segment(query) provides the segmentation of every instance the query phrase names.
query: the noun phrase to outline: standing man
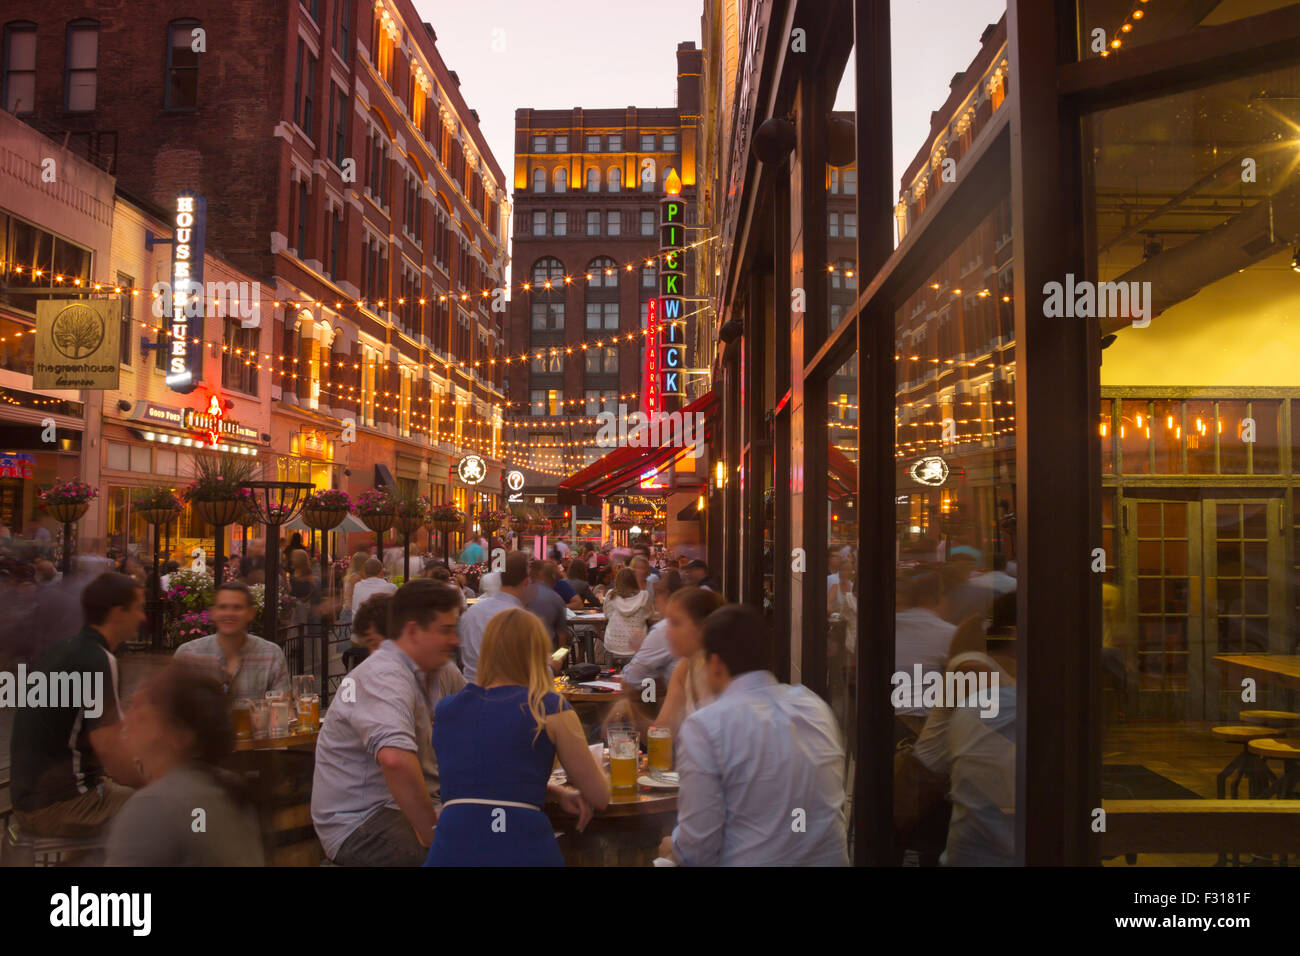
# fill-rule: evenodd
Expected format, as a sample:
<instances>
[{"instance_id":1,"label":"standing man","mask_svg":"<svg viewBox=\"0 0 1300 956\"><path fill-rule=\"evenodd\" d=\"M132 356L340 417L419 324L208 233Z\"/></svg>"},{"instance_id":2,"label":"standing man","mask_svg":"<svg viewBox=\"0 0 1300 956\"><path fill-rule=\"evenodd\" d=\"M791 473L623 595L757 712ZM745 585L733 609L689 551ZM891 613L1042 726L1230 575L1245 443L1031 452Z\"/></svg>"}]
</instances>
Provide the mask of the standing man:
<instances>
[{"instance_id":1,"label":"standing man","mask_svg":"<svg viewBox=\"0 0 1300 956\"><path fill-rule=\"evenodd\" d=\"M476 682L478 657L483 635L491 618L501 611L512 607L523 608L529 584L529 554L521 551L512 551L506 555L504 570L500 572L500 586L494 594L480 599L460 618L458 633L464 677L469 682Z\"/></svg>"},{"instance_id":2,"label":"standing man","mask_svg":"<svg viewBox=\"0 0 1300 956\"><path fill-rule=\"evenodd\" d=\"M565 602L554 586L554 578L558 576L553 561L533 561L531 573L533 584L527 595L526 607L541 620L552 642L553 649L559 647L567 630L567 614Z\"/></svg>"},{"instance_id":3,"label":"standing man","mask_svg":"<svg viewBox=\"0 0 1300 956\"><path fill-rule=\"evenodd\" d=\"M389 637L347 676L332 704L317 743L311 806L313 823L325 853L335 863L345 866L419 866L424 862L433 839L440 796L438 770L432 742L432 714L439 699L457 693L467 683L451 658L456 646L460 599L455 589L427 578L405 583L391 598L388 631Z\"/></svg>"},{"instance_id":4,"label":"standing man","mask_svg":"<svg viewBox=\"0 0 1300 956\"><path fill-rule=\"evenodd\" d=\"M706 683L717 699L690 715L681 726L675 755L680 777L677 826L661 845L659 854L689 866L847 866L843 745L840 730L827 704L805 687L779 684L769 670L771 636L760 612L746 605L727 605L710 614L702 626Z\"/></svg>"},{"instance_id":5,"label":"standing man","mask_svg":"<svg viewBox=\"0 0 1300 956\"><path fill-rule=\"evenodd\" d=\"M290 691L290 683L285 654L278 645L249 633L248 628L256 612L251 592L245 584L233 581L220 584L214 593L214 604L209 615L217 629L216 633L181 644L174 655L178 659L191 658L212 668L230 696L237 698L263 698L268 690Z\"/></svg>"},{"instance_id":6,"label":"standing man","mask_svg":"<svg viewBox=\"0 0 1300 956\"><path fill-rule=\"evenodd\" d=\"M695 559L686 564L683 570L683 579L689 585L715 591L721 590L709 575L709 568L706 562L700 559Z\"/></svg>"},{"instance_id":7,"label":"standing man","mask_svg":"<svg viewBox=\"0 0 1300 956\"><path fill-rule=\"evenodd\" d=\"M15 817L25 831L40 836L91 836L113 817L131 794L129 787L143 786L144 780L127 755L121 736L116 648L135 638L144 621L143 592L130 577L111 571L94 578L80 594L85 625L79 633L58 643L39 658L28 678L40 672L50 693L75 686L79 700L48 700L53 706L19 707L15 716L10 744L13 804Z\"/></svg>"}]
</instances>

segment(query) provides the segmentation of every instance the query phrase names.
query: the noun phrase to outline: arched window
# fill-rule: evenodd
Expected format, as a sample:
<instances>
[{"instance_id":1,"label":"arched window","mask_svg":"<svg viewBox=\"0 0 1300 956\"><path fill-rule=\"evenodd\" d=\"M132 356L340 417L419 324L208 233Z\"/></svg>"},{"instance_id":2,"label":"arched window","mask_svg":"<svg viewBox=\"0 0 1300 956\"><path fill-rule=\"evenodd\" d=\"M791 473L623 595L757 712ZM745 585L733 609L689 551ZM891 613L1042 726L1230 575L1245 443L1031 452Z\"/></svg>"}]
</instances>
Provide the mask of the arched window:
<instances>
[{"instance_id":1,"label":"arched window","mask_svg":"<svg viewBox=\"0 0 1300 956\"><path fill-rule=\"evenodd\" d=\"M536 261L532 270L532 282L539 287L544 287L544 283L548 281L562 283L564 275L563 264L557 259L553 257L545 257Z\"/></svg>"},{"instance_id":2,"label":"arched window","mask_svg":"<svg viewBox=\"0 0 1300 956\"><path fill-rule=\"evenodd\" d=\"M563 168L557 168L554 173L554 180L555 192L559 193L563 193L567 191L567 170Z\"/></svg>"},{"instance_id":3,"label":"arched window","mask_svg":"<svg viewBox=\"0 0 1300 956\"><path fill-rule=\"evenodd\" d=\"M657 170L652 160L644 161L641 167L640 176L641 192L654 193L657 174Z\"/></svg>"},{"instance_id":4,"label":"arched window","mask_svg":"<svg viewBox=\"0 0 1300 956\"><path fill-rule=\"evenodd\" d=\"M533 177L533 192L538 193L546 193L546 173L545 169L539 167L534 170Z\"/></svg>"},{"instance_id":5,"label":"arched window","mask_svg":"<svg viewBox=\"0 0 1300 956\"><path fill-rule=\"evenodd\" d=\"M601 178L599 168L592 167L588 169L586 175L587 191L594 193L600 191Z\"/></svg>"},{"instance_id":6,"label":"arched window","mask_svg":"<svg viewBox=\"0 0 1300 956\"><path fill-rule=\"evenodd\" d=\"M616 288L618 284L619 272L617 263L609 257L598 257L589 263L586 274L590 276L590 280L588 284L589 288Z\"/></svg>"},{"instance_id":7,"label":"arched window","mask_svg":"<svg viewBox=\"0 0 1300 956\"><path fill-rule=\"evenodd\" d=\"M607 178L608 186L608 191L612 193L618 193L621 189L621 170L616 167L609 169Z\"/></svg>"}]
</instances>

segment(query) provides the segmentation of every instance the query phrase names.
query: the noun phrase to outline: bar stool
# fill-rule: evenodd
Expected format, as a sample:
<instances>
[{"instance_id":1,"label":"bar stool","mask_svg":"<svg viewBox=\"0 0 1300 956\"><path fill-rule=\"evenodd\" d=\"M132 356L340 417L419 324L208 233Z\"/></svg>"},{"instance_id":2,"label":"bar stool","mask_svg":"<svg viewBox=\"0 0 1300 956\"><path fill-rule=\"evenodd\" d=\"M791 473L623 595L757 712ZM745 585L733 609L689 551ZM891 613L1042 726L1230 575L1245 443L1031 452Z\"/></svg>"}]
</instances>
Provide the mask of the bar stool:
<instances>
[{"instance_id":1,"label":"bar stool","mask_svg":"<svg viewBox=\"0 0 1300 956\"><path fill-rule=\"evenodd\" d=\"M1246 710L1239 713L1239 719L1245 723L1273 728L1292 728L1300 726L1300 713L1278 710L1260 709L1262 710Z\"/></svg>"},{"instance_id":2,"label":"bar stool","mask_svg":"<svg viewBox=\"0 0 1300 956\"><path fill-rule=\"evenodd\" d=\"M11 818L4 832L3 842L0 846L0 864L7 867L20 866L56 866L65 863L65 857L71 854L73 858L69 862L75 865L85 865L86 855L102 852L107 842L106 831L85 837L43 837L25 831L15 818Z\"/></svg>"},{"instance_id":3,"label":"bar stool","mask_svg":"<svg viewBox=\"0 0 1300 956\"><path fill-rule=\"evenodd\" d=\"M1283 761L1283 772L1268 789L1260 794L1262 798L1291 799L1295 797L1297 788L1300 787L1300 740L1263 738L1249 741L1247 746L1251 753L1266 760L1273 759Z\"/></svg>"},{"instance_id":4,"label":"bar stool","mask_svg":"<svg viewBox=\"0 0 1300 956\"><path fill-rule=\"evenodd\" d=\"M1216 794L1219 799L1225 799L1230 791L1232 799L1239 799L1239 787L1243 777L1247 782L1248 798L1257 798L1269 789L1275 781L1275 776L1263 758L1251 752L1249 745L1251 741L1272 737L1276 733L1272 728L1256 725L1228 725L1211 728L1212 735L1221 739L1239 743L1242 751L1216 776ZM1218 866L1228 865L1227 853L1219 853ZM1239 853L1232 852L1232 866L1240 865Z\"/></svg>"}]
</instances>

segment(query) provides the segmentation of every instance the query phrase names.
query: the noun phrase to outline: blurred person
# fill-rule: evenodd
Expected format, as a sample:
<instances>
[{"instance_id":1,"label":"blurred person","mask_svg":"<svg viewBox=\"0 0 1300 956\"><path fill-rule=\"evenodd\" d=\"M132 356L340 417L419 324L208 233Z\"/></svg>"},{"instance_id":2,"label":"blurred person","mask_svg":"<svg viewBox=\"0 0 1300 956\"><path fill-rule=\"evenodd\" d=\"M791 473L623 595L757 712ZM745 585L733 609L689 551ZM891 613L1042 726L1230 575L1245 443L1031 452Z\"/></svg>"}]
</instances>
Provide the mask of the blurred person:
<instances>
[{"instance_id":1,"label":"blurred person","mask_svg":"<svg viewBox=\"0 0 1300 956\"><path fill-rule=\"evenodd\" d=\"M352 555L343 581L342 592L342 604L346 614L352 615L353 611L352 595L355 585L365 577L365 566L369 556L364 552L358 551Z\"/></svg>"},{"instance_id":2,"label":"blurred person","mask_svg":"<svg viewBox=\"0 0 1300 956\"><path fill-rule=\"evenodd\" d=\"M623 670L622 678L625 689L632 689L639 693L639 688L644 678L651 678L665 688L670 684L673 672L679 660L673 653L667 638L667 610L671 594L677 589L667 580L659 580L653 586L656 623L649 630L639 649Z\"/></svg>"},{"instance_id":3,"label":"blurred person","mask_svg":"<svg viewBox=\"0 0 1300 956\"><path fill-rule=\"evenodd\" d=\"M458 557L458 562L465 565L477 564L483 562L486 552L484 547L477 540L469 539Z\"/></svg>"},{"instance_id":4,"label":"blurred person","mask_svg":"<svg viewBox=\"0 0 1300 956\"><path fill-rule=\"evenodd\" d=\"M111 824L107 852L107 866L263 866L264 860L259 820L237 777L218 766L236 748L230 702L217 680L182 661L174 660L134 694L124 719L122 734L127 751L140 769L145 785L131 796ZM204 829L194 831L194 808L203 808Z\"/></svg>"},{"instance_id":5,"label":"blurred person","mask_svg":"<svg viewBox=\"0 0 1300 956\"><path fill-rule=\"evenodd\" d=\"M317 742L311 805L313 825L328 858L342 866L419 866L433 841L439 795L439 772L433 745L431 716L439 701L460 691L467 683L452 659L457 643L459 598L454 589L426 578L405 583L391 598L386 640L348 675L350 694L336 697Z\"/></svg>"},{"instance_id":6,"label":"blurred person","mask_svg":"<svg viewBox=\"0 0 1300 956\"><path fill-rule=\"evenodd\" d=\"M283 648L274 643L249 633L248 629L256 613L255 603L248 586L232 581L219 584L214 592L210 617L217 632L180 644L175 653L176 659L187 660L210 668L232 698L263 698L269 690L290 691L289 673Z\"/></svg>"},{"instance_id":7,"label":"blurred person","mask_svg":"<svg viewBox=\"0 0 1300 956\"><path fill-rule=\"evenodd\" d=\"M496 593L500 590L501 572L488 571L484 573L480 578L479 584L480 588L480 595L486 597Z\"/></svg>"},{"instance_id":8,"label":"blurred person","mask_svg":"<svg viewBox=\"0 0 1300 956\"><path fill-rule=\"evenodd\" d=\"M915 667L920 665L922 677L931 672L942 673L956 626L938 615L944 599L942 577L936 572L927 570L913 574L901 584L904 603L900 604L895 616L895 669L914 679ZM928 712L926 708L908 705L894 708L897 716L909 718L903 722L915 730Z\"/></svg>"},{"instance_id":9,"label":"blurred person","mask_svg":"<svg viewBox=\"0 0 1300 956\"><path fill-rule=\"evenodd\" d=\"M977 586L972 580L975 568L974 558L964 552L957 552L940 569L944 599L940 609L940 616L954 626L960 623L973 614L987 614L995 594L990 588Z\"/></svg>"},{"instance_id":10,"label":"blurred person","mask_svg":"<svg viewBox=\"0 0 1300 956\"><path fill-rule=\"evenodd\" d=\"M628 568L623 568L618 573L613 586L603 599L603 609L608 622L603 637L605 651L613 661L614 666L621 666L633 657L645 639L647 620L653 610L653 595L639 586L634 572Z\"/></svg>"},{"instance_id":11,"label":"blurred person","mask_svg":"<svg viewBox=\"0 0 1300 956\"><path fill-rule=\"evenodd\" d=\"M842 556L839 549L832 547L828 549L827 562L828 577L827 578L827 585L828 591L836 586L839 582L842 563Z\"/></svg>"},{"instance_id":12,"label":"blurred person","mask_svg":"<svg viewBox=\"0 0 1300 956\"><path fill-rule=\"evenodd\" d=\"M162 566L162 573L160 577L160 586L164 592L169 590L171 579L173 574L180 570L180 563L174 560L168 560Z\"/></svg>"},{"instance_id":13,"label":"blurred person","mask_svg":"<svg viewBox=\"0 0 1300 956\"><path fill-rule=\"evenodd\" d=\"M349 672L358 664L377 650L387 637L387 628L392 596L387 594L378 594L362 604L352 622L351 644L343 653L345 669Z\"/></svg>"},{"instance_id":14,"label":"blurred person","mask_svg":"<svg viewBox=\"0 0 1300 956\"><path fill-rule=\"evenodd\" d=\"M392 594L397 590L397 586L383 577L384 571L383 561L375 557L368 557L364 565L364 577L354 585L352 592L351 607L354 616L361 603L377 594Z\"/></svg>"},{"instance_id":15,"label":"blurred person","mask_svg":"<svg viewBox=\"0 0 1300 956\"><path fill-rule=\"evenodd\" d=\"M500 573L500 585L495 593L481 599L461 617L458 630L462 665L466 680L476 682L477 664L482 638L489 621L498 613L509 608L523 608L530 587L529 557L526 552L515 551L506 555L505 569Z\"/></svg>"},{"instance_id":16,"label":"blurred person","mask_svg":"<svg viewBox=\"0 0 1300 956\"><path fill-rule=\"evenodd\" d=\"M672 672L667 692L657 720L658 724L669 728L675 734L686 717L714 700L705 675L706 661L702 651L703 622L713 612L726 604L718 592L687 585L670 595L666 607L664 636L669 650L678 661Z\"/></svg>"},{"instance_id":17,"label":"blurred person","mask_svg":"<svg viewBox=\"0 0 1300 956\"><path fill-rule=\"evenodd\" d=\"M308 624L321 604L321 593L319 580L313 570L311 561L306 551L301 549L290 552L290 570L289 593L298 602L290 622L291 626Z\"/></svg>"},{"instance_id":18,"label":"blurred person","mask_svg":"<svg viewBox=\"0 0 1300 956\"><path fill-rule=\"evenodd\" d=\"M660 846L660 855L687 866L848 866L844 778L844 750L840 728L827 704L806 687L779 684L771 672L771 634L760 612L746 605L729 605L712 613L704 623L702 638L706 681L716 701L685 719L675 741L675 761L680 779L676 827ZM791 808L803 809L804 829L791 826Z\"/></svg>"},{"instance_id":19,"label":"blurred person","mask_svg":"<svg viewBox=\"0 0 1300 956\"><path fill-rule=\"evenodd\" d=\"M462 613L467 607L467 599L464 593L464 588L460 585L458 580L454 580L450 570L444 566L438 564L425 572L424 576L456 590L461 597Z\"/></svg>"},{"instance_id":20,"label":"blurred person","mask_svg":"<svg viewBox=\"0 0 1300 956\"><path fill-rule=\"evenodd\" d=\"M550 576L554 571L554 563L546 561L533 561L530 570L531 584L525 596L525 607L540 619L552 642L552 650L567 642L568 626L567 611L563 600L554 587Z\"/></svg>"},{"instance_id":21,"label":"blurred person","mask_svg":"<svg viewBox=\"0 0 1300 956\"><path fill-rule=\"evenodd\" d=\"M1007 559L1004 553L995 552L992 557L992 570L975 575L971 579L972 585L991 589L999 596L1015 590L1017 585L1016 579L1006 572L1007 566Z\"/></svg>"},{"instance_id":22,"label":"blurred person","mask_svg":"<svg viewBox=\"0 0 1300 956\"><path fill-rule=\"evenodd\" d=\"M658 579L658 575L652 573L648 557L642 554L632 557L628 567L633 571L640 590L648 590Z\"/></svg>"},{"instance_id":23,"label":"blurred person","mask_svg":"<svg viewBox=\"0 0 1300 956\"><path fill-rule=\"evenodd\" d=\"M708 590L719 591L719 587L710 576L708 564L699 558L688 562L683 572L683 578L688 586L700 587Z\"/></svg>"},{"instance_id":24,"label":"blurred person","mask_svg":"<svg viewBox=\"0 0 1300 956\"><path fill-rule=\"evenodd\" d=\"M589 581L588 568L582 559L576 558L569 562L566 580L569 586L583 602L584 606L595 606L599 604L599 600L593 592Z\"/></svg>"},{"instance_id":25,"label":"blurred person","mask_svg":"<svg viewBox=\"0 0 1300 956\"><path fill-rule=\"evenodd\" d=\"M147 575L141 562L134 555L128 554L123 557L117 571L131 578L142 588L146 586Z\"/></svg>"},{"instance_id":26,"label":"blurred person","mask_svg":"<svg viewBox=\"0 0 1300 956\"><path fill-rule=\"evenodd\" d=\"M57 675L83 675L81 701L60 700L64 706L18 707L15 712L10 745L11 794L15 818L26 832L39 836L85 837L96 833L122 808L134 788L144 782L122 743L116 648L135 638L145 619L143 592L131 578L112 571L90 581L80 595L85 624L79 633L56 644L41 656L28 675L29 686L34 674L44 675L47 687L53 687Z\"/></svg>"},{"instance_id":27,"label":"blurred person","mask_svg":"<svg viewBox=\"0 0 1300 956\"><path fill-rule=\"evenodd\" d=\"M578 831L584 829L594 810L607 807L611 786L589 750L583 728L568 702L553 691L547 635L537 617L521 609L507 609L492 618L484 632L479 661L480 681L437 703L433 724L433 740L440 772L443 803L426 866L563 866L563 860L543 804L548 794L578 820ZM576 789L548 784L556 757Z\"/></svg>"},{"instance_id":28,"label":"blurred person","mask_svg":"<svg viewBox=\"0 0 1300 956\"><path fill-rule=\"evenodd\" d=\"M35 580L38 586L51 584L55 582L60 576L57 570L52 562L43 558L36 561L34 567L34 574Z\"/></svg>"},{"instance_id":29,"label":"blurred person","mask_svg":"<svg viewBox=\"0 0 1300 956\"><path fill-rule=\"evenodd\" d=\"M566 607L573 610L581 610L584 605L583 599L579 596L577 591L560 572L561 565L554 561L546 561L544 565L544 578L547 583L560 597Z\"/></svg>"},{"instance_id":30,"label":"blurred person","mask_svg":"<svg viewBox=\"0 0 1300 956\"><path fill-rule=\"evenodd\" d=\"M454 577L454 584L461 590L462 594L466 599L477 596L475 585L478 585L478 577L476 573L470 572L459 572Z\"/></svg>"}]
</instances>

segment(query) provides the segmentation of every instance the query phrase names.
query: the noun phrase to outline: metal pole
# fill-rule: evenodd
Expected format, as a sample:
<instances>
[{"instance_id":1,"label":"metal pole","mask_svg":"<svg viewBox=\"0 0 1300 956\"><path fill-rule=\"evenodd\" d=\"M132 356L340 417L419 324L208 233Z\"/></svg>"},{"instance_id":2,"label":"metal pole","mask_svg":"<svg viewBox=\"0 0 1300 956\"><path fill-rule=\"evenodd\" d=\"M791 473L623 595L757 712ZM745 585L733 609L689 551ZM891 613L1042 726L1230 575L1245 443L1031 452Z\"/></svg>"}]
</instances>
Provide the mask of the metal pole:
<instances>
[{"instance_id":1,"label":"metal pole","mask_svg":"<svg viewBox=\"0 0 1300 956\"><path fill-rule=\"evenodd\" d=\"M402 575L404 583L409 579L410 533L411 532L404 532L404 542L403 553L404 561L402 569Z\"/></svg>"},{"instance_id":2,"label":"metal pole","mask_svg":"<svg viewBox=\"0 0 1300 956\"><path fill-rule=\"evenodd\" d=\"M161 649L162 631L162 614L159 569L159 559L162 524L155 524L153 568L149 583L152 596L151 635L152 650L157 651Z\"/></svg>"},{"instance_id":3,"label":"metal pole","mask_svg":"<svg viewBox=\"0 0 1300 956\"><path fill-rule=\"evenodd\" d=\"M214 586L219 585L224 581L224 569L226 560L224 534L226 525L216 525L214 537Z\"/></svg>"},{"instance_id":4,"label":"metal pole","mask_svg":"<svg viewBox=\"0 0 1300 956\"><path fill-rule=\"evenodd\" d=\"M265 562L266 573L265 588L265 604L263 618L263 638L278 643L279 552L280 529L278 524L266 525L266 536L267 540Z\"/></svg>"},{"instance_id":5,"label":"metal pole","mask_svg":"<svg viewBox=\"0 0 1300 956\"><path fill-rule=\"evenodd\" d=\"M71 561L71 538L73 522L63 522L63 551L61 563L61 569L62 573L65 578L70 575Z\"/></svg>"}]
</instances>

